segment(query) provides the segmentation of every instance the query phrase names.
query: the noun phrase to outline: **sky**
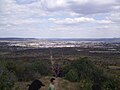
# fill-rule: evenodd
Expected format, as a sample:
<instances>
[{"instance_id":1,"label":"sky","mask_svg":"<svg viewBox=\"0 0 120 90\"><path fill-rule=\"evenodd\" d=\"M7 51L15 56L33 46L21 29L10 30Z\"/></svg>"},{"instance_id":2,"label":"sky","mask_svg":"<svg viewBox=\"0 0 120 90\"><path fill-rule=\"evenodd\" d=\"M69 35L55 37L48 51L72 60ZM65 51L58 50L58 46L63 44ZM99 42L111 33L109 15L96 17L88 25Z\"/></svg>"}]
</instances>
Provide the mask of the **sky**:
<instances>
[{"instance_id":1,"label":"sky","mask_svg":"<svg viewBox=\"0 0 120 90\"><path fill-rule=\"evenodd\" d=\"M33 38L119 38L120 36L120 0L0 0L0 37L14 37Z\"/></svg>"}]
</instances>

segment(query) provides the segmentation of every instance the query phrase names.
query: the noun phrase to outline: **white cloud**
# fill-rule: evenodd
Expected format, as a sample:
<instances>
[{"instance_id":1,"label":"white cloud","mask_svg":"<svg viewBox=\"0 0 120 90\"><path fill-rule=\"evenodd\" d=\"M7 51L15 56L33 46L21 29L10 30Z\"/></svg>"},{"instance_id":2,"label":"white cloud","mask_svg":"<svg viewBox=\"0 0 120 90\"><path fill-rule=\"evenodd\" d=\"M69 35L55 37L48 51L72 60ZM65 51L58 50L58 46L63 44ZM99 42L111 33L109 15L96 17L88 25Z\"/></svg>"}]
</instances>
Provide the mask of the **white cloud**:
<instances>
[{"instance_id":1,"label":"white cloud","mask_svg":"<svg viewBox=\"0 0 120 90\"><path fill-rule=\"evenodd\" d=\"M52 10L56 10L67 7L67 1L69 0L41 0L41 3L44 9L54 11Z\"/></svg>"},{"instance_id":2,"label":"white cloud","mask_svg":"<svg viewBox=\"0 0 120 90\"><path fill-rule=\"evenodd\" d=\"M17 35L19 34L24 35L21 33L27 33L28 36L33 34L34 32L34 36L36 35L46 37L48 34L51 38L53 34L54 37L62 36L66 36L67 38L67 35L75 37L97 37L97 35L100 37L107 35L107 36L111 37L116 35L117 37L120 36L120 29L119 31L120 25L120 1L118 0L0 0L0 36L8 35L10 34L11 36L16 34ZM64 35L63 33L64 30ZM113 36L112 34L113 31Z\"/></svg>"},{"instance_id":3,"label":"white cloud","mask_svg":"<svg viewBox=\"0 0 120 90\"><path fill-rule=\"evenodd\" d=\"M115 23L110 20L98 20L95 22L102 24L108 24Z\"/></svg>"},{"instance_id":4,"label":"white cloud","mask_svg":"<svg viewBox=\"0 0 120 90\"><path fill-rule=\"evenodd\" d=\"M118 13L110 13L112 14L108 17L107 18L115 22L120 24L120 12L116 12Z\"/></svg>"},{"instance_id":5,"label":"white cloud","mask_svg":"<svg viewBox=\"0 0 120 90\"><path fill-rule=\"evenodd\" d=\"M71 18L59 19L51 18L47 20L52 21L55 23L60 24L68 24L81 23L89 22L93 22L96 21L92 18L89 18L82 17L78 18Z\"/></svg>"},{"instance_id":6,"label":"white cloud","mask_svg":"<svg viewBox=\"0 0 120 90\"><path fill-rule=\"evenodd\" d=\"M87 14L102 13L107 13L115 10L115 8L113 8L117 5L115 4L119 5L120 3L116 0L41 0L41 2L43 6L43 8L44 6L46 10L51 11L66 10L72 11L76 13L83 14Z\"/></svg>"},{"instance_id":7,"label":"white cloud","mask_svg":"<svg viewBox=\"0 0 120 90\"><path fill-rule=\"evenodd\" d=\"M95 20L94 18L80 17L78 18L69 18L61 19L49 18L48 20L53 22L57 24L72 24L85 23L94 23L107 24L114 23L110 20Z\"/></svg>"},{"instance_id":8,"label":"white cloud","mask_svg":"<svg viewBox=\"0 0 120 90\"><path fill-rule=\"evenodd\" d=\"M79 4L84 4L92 2L90 3L97 3L95 4L99 5L103 4L101 5L106 4L111 4L116 3L116 0L70 0L71 2L75 2Z\"/></svg>"},{"instance_id":9,"label":"white cloud","mask_svg":"<svg viewBox=\"0 0 120 90\"><path fill-rule=\"evenodd\" d=\"M31 27L36 24L37 24L37 25L42 23L44 22L44 18L43 20L42 17L47 15L47 11L46 13L45 11L41 9L41 3L40 1L29 4L25 4L23 5L19 4L14 0L0 0L0 22L1 20L0 25L2 28L3 26L5 30L6 29L10 29L13 30L13 29L16 25L17 29L21 28L21 26L26 26L24 25L28 26L28 24L31 28L35 28L36 27ZM8 24L10 28L6 28L8 27L5 28L5 26L8 26ZM3 27L2 29L0 29L1 30L3 30ZM30 25L33 24L32 26ZM26 0L22 0L24 1ZM38 18L35 18L36 17Z\"/></svg>"}]
</instances>

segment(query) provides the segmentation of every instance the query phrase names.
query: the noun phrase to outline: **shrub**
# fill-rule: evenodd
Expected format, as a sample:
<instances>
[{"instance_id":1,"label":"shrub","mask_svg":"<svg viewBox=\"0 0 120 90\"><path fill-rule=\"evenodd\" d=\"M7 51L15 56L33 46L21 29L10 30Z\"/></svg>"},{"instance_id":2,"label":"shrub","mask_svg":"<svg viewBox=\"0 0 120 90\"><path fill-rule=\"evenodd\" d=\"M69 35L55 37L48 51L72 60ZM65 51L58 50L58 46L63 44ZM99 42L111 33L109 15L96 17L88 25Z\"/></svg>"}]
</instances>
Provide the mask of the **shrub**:
<instances>
[{"instance_id":1,"label":"shrub","mask_svg":"<svg viewBox=\"0 0 120 90\"><path fill-rule=\"evenodd\" d=\"M63 65L61 69L62 69L63 76L64 76L68 73L71 68L71 66L69 65Z\"/></svg>"},{"instance_id":2,"label":"shrub","mask_svg":"<svg viewBox=\"0 0 120 90\"><path fill-rule=\"evenodd\" d=\"M86 59L88 58L82 58L77 60L73 63L72 67L73 65L73 69L74 68L77 70L80 77L80 78L84 78L92 75L92 73L95 67L94 66L92 62L88 60Z\"/></svg>"},{"instance_id":3,"label":"shrub","mask_svg":"<svg viewBox=\"0 0 120 90\"><path fill-rule=\"evenodd\" d=\"M102 88L102 90L120 90L120 79L117 77L118 78L114 77L114 75L108 72L103 68L97 66L92 63L91 61L87 60L87 58L81 58L81 59L74 61L72 65L71 64L71 68L67 74L66 72L65 79L66 79L73 82L76 82L80 81L82 89L83 90L92 90L92 86L93 88L98 87L98 90Z\"/></svg>"},{"instance_id":4,"label":"shrub","mask_svg":"<svg viewBox=\"0 0 120 90\"><path fill-rule=\"evenodd\" d=\"M79 82L80 79L79 78L77 71L75 69L71 69L65 76L65 80L66 79L72 82Z\"/></svg>"},{"instance_id":5,"label":"shrub","mask_svg":"<svg viewBox=\"0 0 120 90\"><path fill-rule=\"evenodd\" d=\"M48 75L50 73L48 73L50 69L49 65L45 62L40 61L36 61L38 62L34 62L31 66L31 69L37 73L40 73L42 75Z\"/></svg>"},{"instance_id":6,"label":"shrub","mask_svg":"<svg viewBox=\"0 0 120 90\"><path fill-rule=\"evenodd\" d=\"M12 72L16 72L16 70L17 66L15 62L11 61L12 62L8 61L10 62L6 62L5 66L8 70Z\"/></svg>"},{"instance_id":7,"label":"shrub","mask_svg":"<svg viewBox=\"0 0 120 90\"><path fill-rule=\"evenodd\" d=\"M89 79L91 78L84 78L86 79L81 79L80 83L82 90L92 90L92 86L93 84L91 80Z\"/></svg>"},{"instance_id":8,"label":"shrub","mask_svg":"<svg viewBox=\"0 0 120 90\"><path fill-rule=\"evenodd\" d=\"M118 78L114 77L110 77L110 79L109 77L107 81L106 79L106 81L102 83L102 90L120 90L120 80Z\"/></svg>"},{"instance_id":9,"label":"shrub","mask_svg":"<svg viewBox=\"0 0 120 90\"><path fill-rule=\"evenodd\" d=\"M0 67L0 90L12 90L13 87L15 82L15 75L9 71L5 68L4 67Z\"/></svg>"}]
</instances>

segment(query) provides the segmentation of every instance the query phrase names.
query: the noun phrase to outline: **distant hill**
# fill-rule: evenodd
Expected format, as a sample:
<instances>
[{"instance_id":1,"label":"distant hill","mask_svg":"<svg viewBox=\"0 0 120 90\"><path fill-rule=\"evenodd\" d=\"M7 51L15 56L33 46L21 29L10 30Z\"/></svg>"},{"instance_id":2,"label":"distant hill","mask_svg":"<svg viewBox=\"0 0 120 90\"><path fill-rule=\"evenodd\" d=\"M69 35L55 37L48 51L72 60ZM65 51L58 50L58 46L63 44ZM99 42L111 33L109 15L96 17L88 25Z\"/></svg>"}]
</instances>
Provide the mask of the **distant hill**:
<instances>
[{"instance_id":1,"label":"distant hill","mask_svg":"<svg viewBox=\"0 0 120 90\"><path fill-rule=\"evenodd\" d=\"M59 39L52 38L47 40L56 41L99 41L103 42L101 41L106 42L120 42L120 38L82 38L84 39L80 38L72 39L73 38L69 39L63 39L57 38Z\"/></svg>"},{"instance_id":2,"label":"distant hill","mask_svg":"<svg viewBox=\"0 0 120 90\"><path fill-rule=\"evenodd\" d=\"M0 38L0 40L7 41L21 41L34 40L38 40L34 38Z\"/></svg>"},{"instance_id":3,"label":"distant hill","mask_svg":"<svg viewBox=\"0 0 120 90\"><path fill-rule=\"evenodd\" d=\"M4 40L7 41L5 40L12 41L22 41L35 40L42 40L55 41L90 41L93 42L91 41L105 42L120 42L120 38L68 38L70 39L62 38L47 38L43 39L33 38L0 38L0 40Z\"/></svg>"}]
</instances>

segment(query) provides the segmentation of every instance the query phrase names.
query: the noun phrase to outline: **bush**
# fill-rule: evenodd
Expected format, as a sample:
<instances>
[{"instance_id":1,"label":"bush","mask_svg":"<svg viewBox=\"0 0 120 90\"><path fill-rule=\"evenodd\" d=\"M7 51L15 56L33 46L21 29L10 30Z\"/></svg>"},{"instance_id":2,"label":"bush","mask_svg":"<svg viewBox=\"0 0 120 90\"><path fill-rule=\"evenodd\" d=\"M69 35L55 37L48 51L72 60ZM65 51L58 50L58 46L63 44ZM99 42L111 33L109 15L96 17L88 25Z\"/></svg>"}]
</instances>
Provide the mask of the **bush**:
<instances>
[{"instance_id":1,"label":"bush","mask_svg":"<svg viewBox=\"0 0 120 90\"><path fill-rule=\"evenodd\" d=\"M31 65L31 69L37 73L40 73L42 75L48 75L50 71L49 72L50 68L49 66L46 62L38 61L36 62L35 62Z\"/></svg>"},{"instance_id":2,"label":"bush","mask_svg":"<svg viewBox=\"0 0 120 90\"><path fill-rule=\"evenodd\" d=\"M7 70L11 72L15 73L16 77L17 77L18 81L30 81L37 78L40 78L40 76L48 75L50 73L48 73L50 69L48 63L43 61L35 61L31 63L13 61L7 61L3 63L5 64L4 65Z\"/></svg>"},{"instance_id":3,"label":"bush","mask_svg":"<svg viewBox=\"0 0 120 90\"><path fill-rule=\"evenodd\" d=\"M64 70L69 72L66 73L65 75L65 79L66 79L73 82L78 82L80 81L82 89L83 90L92 90L92 87L95 87L93 88L97 87L101 90L102 87L102 90L120 90L120 80L117 76L117 78L113 77L114 75L108 72L103 68L97 66L92 63L91 61L87 60L87 58L81 58L81 59L74 61L69 69L71 70L68 71L68 69Z\"/></svg>"},{"instance_id":4,"label":"bush","mask_svg":"<svg viewBox=\"0 0 120 90\"><path fill-rule=\"evenodd\" d=\"M5 66L8 70L12 72L16 72L17 66L17 64L15 62L11 61L12 62L8 61L10 62L6 62Z\"/></svg>"},{"instance_id":5,"label":"bush","mask_svg":"<svg viewBox=\"0 0 120 90\"><path fill-rule=\"evenodd\" d=\"M70 69L71 71L71 66L69 65L63 65L61 69L62 69L63 76L65 76L69 71Z\"/></svg>"},{"instance_id":6,"label":"bush","mask_svg":"<svg viewBox=\"0 0 120 90\"><path fill-rule=\"evenodd\" d=\"M110 79L109 77L107 81L106 79L106 81L102 83L102 90L120 90L120 80L118 78L114 77L110 77Z\"/></svg>"},{"instance_id":7,"label":"bush","mask_svg":"<svg viewBox=\"0 0 120 90\"><path fill-rule=\"evenodd\" d=\"M71 69L65 76L65 80L66 79L72 82L79 82L80 79L79 78L77 71L75 69Z\"/></svg>"},{"instance_id":8,"label":"bush","mask_svg":"<svg viewBox=\"0 0 120 90\"><path fill-rule=\"evenodd\" d=\"M80 77L81 78L85 78L91 76L93 71L95 67L91 61L87 60L87 58L82 58L77 60L73 63L72 67L76 69L77 70Z\"/></svg>"},{"instance_id":9,"label":"bush","mask_svg":"<svg viewBox=\"0 0 120 90\"><path fill-rule=\"evenodd\" d=\"M86 79L82 79L80 82L80 83L82 90L92 90L92 86L93 84L91 80L89 79L91 78L84 78Z\"/></svg>"},{"instance_id":10,"label":"bush","mask_svg":"<svg viewBox=\"0 0 120 90\"><path fill-rule=\"evenodd\" d=\"M9 71L5 68L4 67L0 67L0 90L12 90L13 87L15 82L15 75Z\"/></svg>"},{"instance_id":11,"label":"bush","mask_svg":"<svg viewBox=\"0 0 120 90\"><path fill-rule=\"evenodd\" d=\"M27 65L23 68L25 69L21 72L21 77L22 75L21 79L24 79L21 81L30 81L35 79L41 76L42 75L34 70L32 65Z\"/></svg>"}]
</instances>

